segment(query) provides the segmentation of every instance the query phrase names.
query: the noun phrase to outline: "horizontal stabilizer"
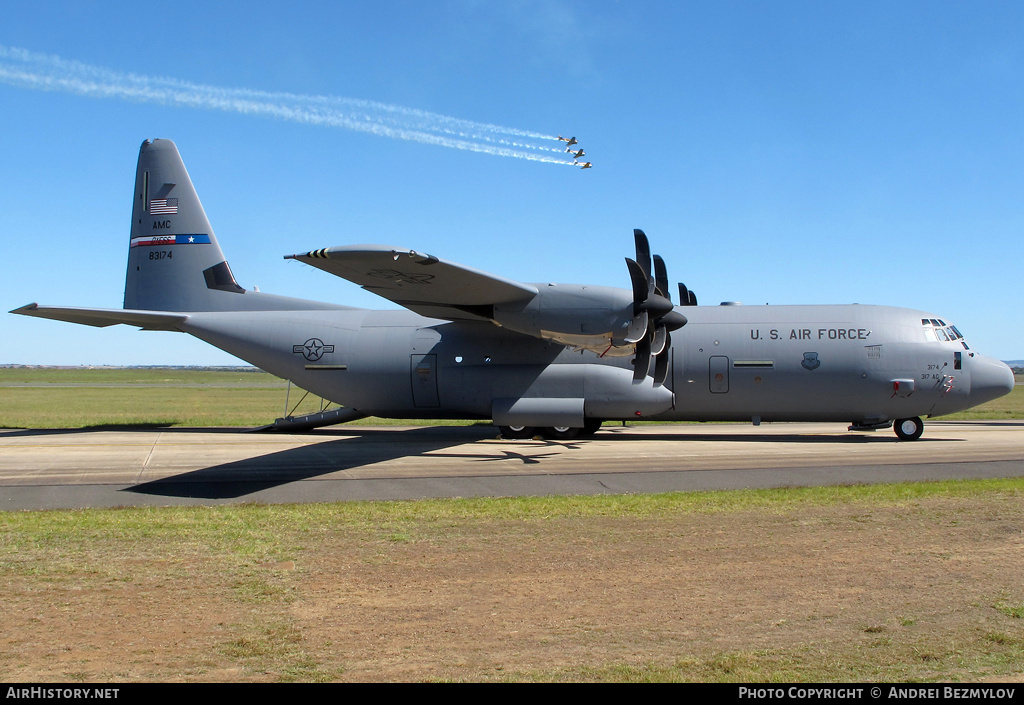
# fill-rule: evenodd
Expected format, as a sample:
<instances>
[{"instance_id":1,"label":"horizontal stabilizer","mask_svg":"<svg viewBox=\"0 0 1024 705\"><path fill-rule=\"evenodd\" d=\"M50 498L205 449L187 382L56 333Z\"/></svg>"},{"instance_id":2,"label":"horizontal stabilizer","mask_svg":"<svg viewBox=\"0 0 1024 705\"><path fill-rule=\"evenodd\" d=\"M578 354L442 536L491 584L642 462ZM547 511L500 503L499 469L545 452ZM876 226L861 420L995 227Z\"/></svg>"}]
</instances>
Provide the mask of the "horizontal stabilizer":
<instances>
[{"instance_id":1,"label":"horizontal stabilizer","mask_svg":"<svg viewBox=\"0 0 1024 705\"><path fill-rule=\"evenodd\" d=\"M535 286L518 282L410 250L378 245L355 245L316 250L284 257L298 260L350 281L397 304L423 315L451 320L462 319L478 320L490 318L490 311L494 305L531 300L539 293Z\"/></svg>"},{"instance_id":2,"label":"horizontal stabilizer","mask_svg":"<svg viewBox=\"0 0 1024 705\"><path fill-rule=\"evenodd\" d=\"M137 326L145 330L158 330L175 331L180 330L179 324L189 317L184 313L148 311L124 309L109 309L48 306L33 303L10 311L11 313L100 327L122 324Z\"/></svg>"}]
</instances>

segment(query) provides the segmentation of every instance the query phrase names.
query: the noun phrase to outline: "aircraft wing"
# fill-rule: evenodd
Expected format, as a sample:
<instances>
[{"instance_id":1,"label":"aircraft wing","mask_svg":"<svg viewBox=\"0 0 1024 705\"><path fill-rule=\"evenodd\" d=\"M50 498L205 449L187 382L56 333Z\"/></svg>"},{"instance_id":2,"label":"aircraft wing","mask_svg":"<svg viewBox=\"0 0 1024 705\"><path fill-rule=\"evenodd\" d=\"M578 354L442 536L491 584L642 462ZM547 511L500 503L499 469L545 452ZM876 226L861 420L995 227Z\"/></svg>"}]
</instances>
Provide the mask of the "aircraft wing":
<instances>
[{"instance_id":1,"label":"aircraft wing","mask_svg":"<svg viewBox=\"0 0 1024 705\"><path fill-rule=\"evenodd\" d=\"M490 274L462 265L410 250L378 245L355 245L322 249L284 257L301 261L357 284L368 290L421 315L448 320L491 320L494 305L530 300L539 293L536 287Z\"/></svg>"},{"instance_id":2,"label":"aircraft wing","mask_svg":"<svg viewBox=\"0 0 1024 705\"><path fill-rule=\"evenodd\" d=\"M32 303L10 311L12 313L100 327L121 324L138 326L144 330L160 330L179 331L178 324L188 318L187 314L179 313L122 309L104 309L49 306Z\"/></svg>"}]
</instances>

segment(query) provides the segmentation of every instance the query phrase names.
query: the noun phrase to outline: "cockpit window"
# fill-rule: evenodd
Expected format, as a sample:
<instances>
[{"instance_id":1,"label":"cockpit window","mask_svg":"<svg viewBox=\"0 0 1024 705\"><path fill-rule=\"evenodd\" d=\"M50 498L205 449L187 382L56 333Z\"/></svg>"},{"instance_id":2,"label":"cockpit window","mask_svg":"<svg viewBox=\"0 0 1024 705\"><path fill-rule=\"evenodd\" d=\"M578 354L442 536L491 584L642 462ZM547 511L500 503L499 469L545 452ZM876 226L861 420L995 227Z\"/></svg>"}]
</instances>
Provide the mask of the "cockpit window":
<instances>
[{"instance_id":1,"label":"cockpit window","mask_svg":"<svg viewBox=\"0 0 1024 705\"><path fill-rule=\"evenodd\" d=\"M953 325L948 325L941 319L932 319L922 318L921 320L926 340L930 341L953 342L960 341L965 350L971 349L964 340L963 334Z\"/></svg>"}]
</instances>

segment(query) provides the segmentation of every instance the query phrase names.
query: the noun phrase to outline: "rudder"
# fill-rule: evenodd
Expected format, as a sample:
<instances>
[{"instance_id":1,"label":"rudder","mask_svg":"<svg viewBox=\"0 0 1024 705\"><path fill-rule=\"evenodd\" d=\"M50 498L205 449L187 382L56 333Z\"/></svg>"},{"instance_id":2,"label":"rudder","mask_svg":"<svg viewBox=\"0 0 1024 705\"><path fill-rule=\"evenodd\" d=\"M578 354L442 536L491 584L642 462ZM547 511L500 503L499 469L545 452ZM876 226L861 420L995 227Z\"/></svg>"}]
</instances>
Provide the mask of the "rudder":
<instances>
[{"instance_id":1,"label":"rudder","mask_svg":"<svg viewBox=\"0 0 1024 705\"><path fill-rule=\"evenodd\" d=\"M143 141L138 160L124 301L124 309L167 311L227 311L246 307L241 300L245 291L237 284L226 261L175 144L167 138Z\"/></svg>"}]
</instances>

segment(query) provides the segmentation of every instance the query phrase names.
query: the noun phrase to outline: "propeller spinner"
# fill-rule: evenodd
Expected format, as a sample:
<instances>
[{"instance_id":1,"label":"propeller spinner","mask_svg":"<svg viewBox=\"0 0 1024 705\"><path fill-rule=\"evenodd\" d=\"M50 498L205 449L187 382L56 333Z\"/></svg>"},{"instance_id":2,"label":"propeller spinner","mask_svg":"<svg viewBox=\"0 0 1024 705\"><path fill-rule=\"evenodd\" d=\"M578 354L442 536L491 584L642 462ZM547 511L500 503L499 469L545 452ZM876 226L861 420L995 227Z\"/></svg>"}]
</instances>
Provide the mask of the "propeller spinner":
<instances>
[{"instance_id":1,"label":"propeller spinner","mask_svg":"<svg viewBox=\"0 0 1024 705\"><path fill-rule=\"evenodd\" d=\"M645 232L635 228L636 260L625 258L633 287L633 318L625 338L626 343L636 343L636 354L633 378L634 382L642 381L648 374L651 358L655 358L654 382L656 386L663 384L667 376L669 351L671 341L670 331L680 329L688 320L675 310L668 291L667 269L661 256L653 256L653 271L649 244Z\"/></svg>"}]
</instances>

